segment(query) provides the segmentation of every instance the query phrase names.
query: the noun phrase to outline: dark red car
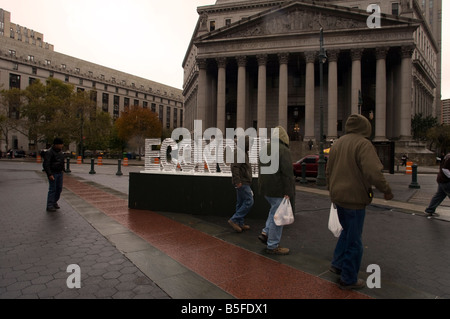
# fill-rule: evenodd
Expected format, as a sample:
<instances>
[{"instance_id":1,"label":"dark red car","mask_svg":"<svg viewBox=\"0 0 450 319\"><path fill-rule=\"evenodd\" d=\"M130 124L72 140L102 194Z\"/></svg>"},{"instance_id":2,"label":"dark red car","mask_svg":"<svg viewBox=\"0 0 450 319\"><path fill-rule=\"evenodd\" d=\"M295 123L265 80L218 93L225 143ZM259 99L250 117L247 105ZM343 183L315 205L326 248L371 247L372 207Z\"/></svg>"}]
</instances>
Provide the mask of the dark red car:
<instances>
[{"instance_id":1,"label":"dark red car","mask_svg":"<svg viewBox=\"0 0 450 319\"><path fill-rule=\"evenodd\" d=\"M302 175L302 163L305 162L306 164L306 177L317 177L319 164L318 163L319 159L319 155L309 155L299 160L299 161L293 164L294 175L297 177L301 177ZM328 155L324 155L326 163L328 160ZM325 163L325 167L326 169L326 165Z\"/></svg>"}]
</instances>

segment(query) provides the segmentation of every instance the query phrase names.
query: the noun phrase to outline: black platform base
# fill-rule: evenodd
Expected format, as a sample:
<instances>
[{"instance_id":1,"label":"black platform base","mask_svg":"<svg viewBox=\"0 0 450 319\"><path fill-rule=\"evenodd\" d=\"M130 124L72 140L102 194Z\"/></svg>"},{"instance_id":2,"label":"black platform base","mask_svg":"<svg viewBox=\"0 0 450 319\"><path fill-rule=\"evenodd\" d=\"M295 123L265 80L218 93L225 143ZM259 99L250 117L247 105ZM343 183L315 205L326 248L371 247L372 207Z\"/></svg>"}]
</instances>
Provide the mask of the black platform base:
<instances>
[{"instance_id":1,"label":"black platform base","mask_svg":"<svg viewBox=\"0 0 450 319\"><path fill-rule=\"evenodd\" d=\"M221 216L229 218L234 214L236 206L236 191L231 182L231 176L167 174L130 173L129 190L129 208L136 209L166 212L185 213L196 215L204 215ZM254 195L254 204L247 218L266 219L269 212L270 206L264 197L258 194L258 180L254 177L252 187Z\"/></svg>"}]
</instances>

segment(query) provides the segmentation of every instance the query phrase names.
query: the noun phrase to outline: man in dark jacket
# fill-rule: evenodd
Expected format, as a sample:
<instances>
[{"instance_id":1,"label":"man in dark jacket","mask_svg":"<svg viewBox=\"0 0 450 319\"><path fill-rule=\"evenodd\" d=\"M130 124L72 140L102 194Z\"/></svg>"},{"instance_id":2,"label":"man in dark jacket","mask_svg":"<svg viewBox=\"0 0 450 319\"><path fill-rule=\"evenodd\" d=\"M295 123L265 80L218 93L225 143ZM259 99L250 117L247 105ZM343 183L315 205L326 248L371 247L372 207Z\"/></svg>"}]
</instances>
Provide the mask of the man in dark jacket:
<instances>
[{"instance_id":1,"label":"man in dark jacket","mask_svg":"<svg viewBox=\"0 0 450 319\"><path fill-rule=\"evenodd\" d=\"M45 153L43 165L44 170L47 175L49 182L49 187L47 199L47 212L53 212L60 208L57 202L59 200L63 185L64 157L62 150L64 144L61 138L55 138L52 147Z\"/></svg>"},{"instance_id":2,"label":"man in dark jacket","mask_svg":"<svg viewBox=\"0 0 450 319\"><path fill-rule=\"evenodd\" d=\"M441 162L439 171L437 177L438 188L437 191L431 200L428 206L425 211L429 218L440 216L435 212L437 207L442 203L447 196L450 198L450 154L448 154L444 157L443 155L441 158Z\"/></svg>"},{"instance_id":3,"label":"man in dark jacket","mask_svg":"<svg viewBox=\"0 0 450 319\"><path fill-rule=\"evenodd\" d=\"M278 168L274 173L264 174L261 173L263 167L271 165L271 163L260 163L259 186L259 191L266 199L271 206L265 226L258 238L265 244L267 244L266 253L270 254L283 255L289 254L289 249L279 245L282 234L283 226L277 226L274 221L274 215L284 198L289 199L294 211L295 203L295 178L293 173L293 169L291 155L289 147L289 136L283 127L279 126L274 130L273 137L279 140L278 149L271 144L262 149L260 153L269 155L272 157L278 152Z\"/></svg>"},{"instance_id":4,"label":"man in dark jacket","mask_svg":"<svg viewBox=\"0 0 450 319\"><path fill-rule=\"evenodd\" d=\"M249 161L248 151L249 151L249 137L241 137L241 139L245 139L245 142L241 140L237 142L237 148L234 154L234 161L231 165L232 179L232 183L236 189L237 199L235 214L230 218L228 222L233 229L237 232L250 229L250 227L244 223L244 218L249 212L254 203L253 197L253 193L251 189L252 179L252 170ZM245 155L245 161L242 161L242 155ZM243 145L240 144L245 144L244 149L242 149ZM240 151L244 154L239 154Z\"/></svg>"}]
</instances>

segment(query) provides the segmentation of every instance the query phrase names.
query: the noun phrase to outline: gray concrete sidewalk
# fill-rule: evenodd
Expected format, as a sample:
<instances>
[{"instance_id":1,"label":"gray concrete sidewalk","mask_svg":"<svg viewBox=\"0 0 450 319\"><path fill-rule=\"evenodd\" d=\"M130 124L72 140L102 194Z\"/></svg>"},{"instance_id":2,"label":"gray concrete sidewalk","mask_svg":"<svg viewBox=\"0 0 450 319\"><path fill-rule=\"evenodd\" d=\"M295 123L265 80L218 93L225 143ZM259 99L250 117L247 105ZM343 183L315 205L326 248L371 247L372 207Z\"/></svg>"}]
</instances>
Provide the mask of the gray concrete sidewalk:
<instances>
[{"instance_id":1,"label":"gray concrete sidewalk","mask_svg":"<svg viewBox=\"0 0 450 319\"><path fill-rule=\"evenodd\" d=\"M166 299L170 297L151 280L118 249L92 226L68 203L68 199L72 199L72 205L77 201L73 198L66 192L60 202L61 209L54 213L46 213L45 208L48 184L38 165L26 163L0 161L0 299L45 299L49 298L62 299L104 299ZM81 268L82 289L70 289L67 282L72 272L68 272L68 266L76 264ZM84 204L84 209L90 209Z\"/></svg>"}]
</instances>

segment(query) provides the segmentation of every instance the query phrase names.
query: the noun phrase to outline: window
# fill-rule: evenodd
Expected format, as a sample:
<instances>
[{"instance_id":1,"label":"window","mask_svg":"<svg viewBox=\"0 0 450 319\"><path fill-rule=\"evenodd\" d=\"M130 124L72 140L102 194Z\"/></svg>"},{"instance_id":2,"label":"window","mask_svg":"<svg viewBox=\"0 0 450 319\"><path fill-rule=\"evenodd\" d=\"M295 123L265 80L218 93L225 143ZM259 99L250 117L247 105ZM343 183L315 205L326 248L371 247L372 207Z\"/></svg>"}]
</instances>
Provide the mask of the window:
<instances>
[{"instance_id":1,"label":"window","mask_svg":"<svg viewBox=\"0 0 450 319\"><path fill-rule=\"evenodd\" d=\"M392 3L392 15L394 15L398 16L399 14L399 3Z\"/></svg>"},{"instance_id":2,"label":"window","mask_svg":"<svg viewBox=\"0 0 450 319\"><path fill-rule=\"evenodd\" d=\"M173 113L173 128L177 128L178 114L178 109L174 108Z\"/></svg>"},{"instance_id":3,"label":"window","mask_svg":"<svg viewBox=\"0 0 450 319\"><path fill-rule=\"evenodd\" d=\"M210 21L210 32L215 30L216 25L215 27L215 21Z\"/></svg>"},{"instance_id":4,"label":"window","mask_svg":"<svg viewBox=\"0 0 450 319\"><path fill-rule=\"evenodd\" d=\"M20 88L20 79L21 79L20 75L12 74L10 74L10 89L15 88L21 89Z\"/></svg>"},{"instance_id":5,"label":"window","mask_svg":"<svg viewBox=\"0 0 450 319\"><path fill-rule=\"evenodd\" d=\"M124 107L126 108L130 106L130 99L128 98L124 98Z\"/></svg>"},{"instance_id":6,"label":"window","mask_svg":"<svg viewBox=\"0 0 450 319\"><path fill-rule=\"evenodd\" d=\"M143 108L146 109L148 108L148 102L147 101L143 101Z\"/></svg>"},{"instance_id":7,"label":"window","mask_svg":"<svg viewBox=\"0 0 450 319\"><path fill-rule=\"evenodd\" d=\"M109 112L109 94L107 93L103 93L102 96L102 111L107 112Z\"/></svg>"},{"instance_id":8,"label":"window","mask_svg":"<svg viewBox=\"0 0 450 319\"><path fill-rule=\"evenodd\" d=\"M165 106L161 105L159 107L159 119L162 124L163 122L163 115L164 107Z\"/></svg>"},{"instance_id":9,"label":"window","mask_svg":"<svg viewBox=\"0 0 450 319\"><path fill-rule=\"evenodd\" d=\"M156 113L156 104L155 103L151 103L151 111L155 113Z\"/></svg>"},{"instance_id":10,"label":"window","mask_svg":"<svg viewBox=\"0 0 450 319\"><path fill-rule=\"evenodd\" d=\"M183 127L183 111L184 110L180 109L180 127Z\"/></svg>"},{"instance_id":11,"label":"window","mask_svg":"<svg viewBox=\"0 0 450 319\"><path fill-rule=\"evenodd\" d=\"M225 19L225 26L230 26L231 24L231 19Z\"/></svg>"},{"instance_id":12,"label":"window","mask_svg":"<svg viewBox=\"0 0 450 319\"><path fill-rule=\"evenodd\" d=\"M45 64L46 66L50 66L51 64L51 60L45 59Z\"/></svg>"},{"instance_id":13,"label":"window","mask_svg":"<svg viewBox=\"0 0 450 319\"><path fill-rule=\"evenodd\" d=\"M37 75L37 67L32 67L32 74Z\"/></svg>"},{"instance_id":14,"label":"window","mask_svg":"<svg viewBox=\"0 0 450 319\"><path fill-rule=\"evenodd\" d=\"M16 51L14 50L8 50L8 52L11 57L15 57L16 55Z\"/></svg>"},{"instance_id":15,"label":"window","mask_svg":"<svg viewBox=\"0 0 450 319\"><path fill-rule=\"evenodd\" d=\"M170 128L171 112L171 107L168 106L166 109L166 127L169 128Z\"/></svg>"},{"instance_id":16,"label":"window","mask_svg":"<svg viewBox=\"0 0 450 319\"><path fill-rule=\"evenodd\" d=\"M28 61L32 62L36 61L35 60L34 56L30 55L28 55Z\"/></svg>"},{"instance_id":17,"label":"window","mask_svg":"<svg viewBox=\"0 0 450 319\"><path fill-rule=\"evenodd\" d=\"M119 117L119 113L120 107L119 105L120 101L120 97L116 95L114 97L114 105L113 114L113 118L116 119Z\"/></svg>"}]
</instances>

